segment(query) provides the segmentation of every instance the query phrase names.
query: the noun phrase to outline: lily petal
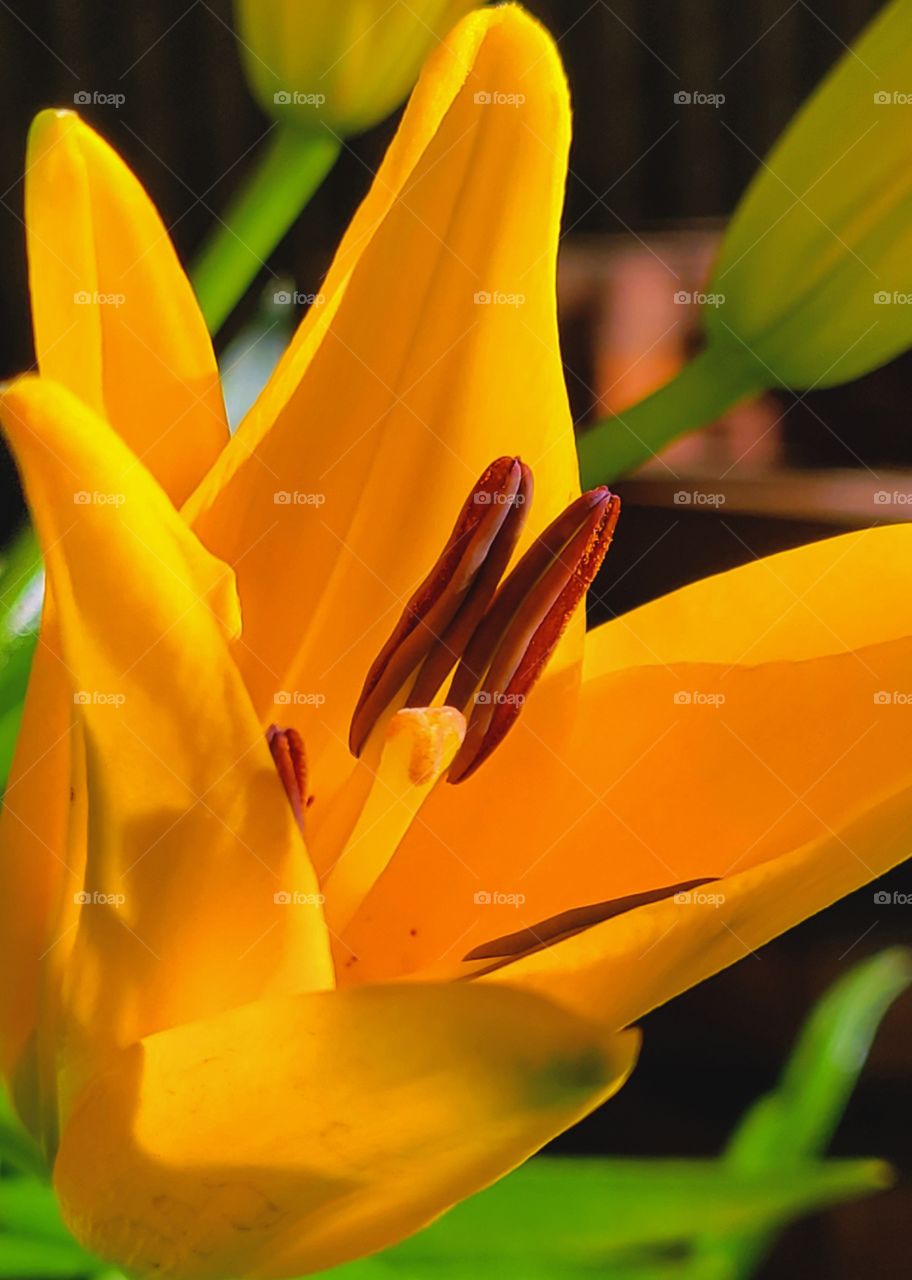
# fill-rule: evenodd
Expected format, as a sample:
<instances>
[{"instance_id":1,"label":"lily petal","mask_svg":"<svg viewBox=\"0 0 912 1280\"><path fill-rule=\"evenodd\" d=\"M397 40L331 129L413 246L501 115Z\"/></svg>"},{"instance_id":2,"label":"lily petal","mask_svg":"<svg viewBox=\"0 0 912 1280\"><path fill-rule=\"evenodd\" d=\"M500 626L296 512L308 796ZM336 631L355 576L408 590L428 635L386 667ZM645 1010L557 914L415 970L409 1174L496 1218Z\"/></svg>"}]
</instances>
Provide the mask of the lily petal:
<instances>
[{"instance_id":1,"label":"lily petal","mask_svg":"<svg viewBox=\"0 0 912 1280\"><path fill-rule=\"evenodd\" d=\"M229 438L215 357L198 304L159 215L139 181L113 149L73 112L48 110L37 115L29 135L26 184L26 227L35 346L41 373L65 385L111 423L177 504L184 500L212 464Z\"/></svg>"},{"instance_id":2,"label":"lily petal","mask_svg":"<svg viewBox=\"0 0 912 1280\"><path fill-rule=\"evenodd\" d=\"M546 995L609 1026L623 1026L738 960L910 856L912 849L912 788L906 787L832 831L796 849L707 887L707 893L684 902L670 901L643 908L593 928L492 973L479 981L517 985Z\"/></svg>"},{"instance_id":3,"label":"lily petal","mask_svg":"<svg viewBox=\"0 0 912 1280\"><path fill-rule=\"evenodd\" d=\"M43 616L41 639L35 653L13 768L3 797L2 836L3 893L0 897L0 972L19 975L18 980L0 984L0 1063L4 1076L11 1076L36 1024L41 960L55 936L62 887L67 879L67 833L69 821L70 747L73 708L70 678L60 651L59 629L47 604ZM23 1113L29 1112L29 1124L37 1125L34 1105L24 1100L34 1083L26 1078L31 1069L31 1063L13 1089Z\"/></svg>"},{"instance_id":4,"label":"lily petal","mask_svg":"<svg viewBox=\"0 0 912 1280\"><path fill-rule=\"evenodd\" d=\"M586 679L628 667L700 662L733 664L802 659L847 651L912 634L912 598L907 590L909 566L912 561L912 522L864 530L824 540L756 560L744 566L697 581L596 628L586 636Z\"/></svg>"},{"instance_id":5,"label":"lily petal","mask_svg":"<svg viewBox=\"0 0 912 1280\"><path fill-rule=\"evenodd\" d=\"M84 1245L135 1274L208 1280L240 1275L256 1280L313 1272L379 1249L418 1229L452 1204L495 1180L615 1092L632 1068L639 1043L635 1032L610 1037L546 1000L509 990L459 984L379 987L262 1001L208 1020L155 1035L121 1053L85 1091L72 1112L54 1171L64 1219Z\"/></svg>"},{"instance_id":6,"label":"lily petal","mask_svg":"<svg viewBox=\"0 0 912 1280\"><path fill-rule=\"evenodd\" d=\"M345 743L353 696L409 595L437 558L468 489L494 456L519 454L536 472L535 533L580 491L557 333L554 276L569 132L569 109L565 80L553 42L539 25L512 5L470 14L432 55L370 194L346 237L324 291L326 302L307 323L259 402L186 512L206 545L236 569L245 618L245 646L237 657L261 717L268 720L277 690L302 694L298 728L306 741L318 805L351 768ZM582 630L576 626L563 654L579 659Z\"/></svg>"},{"instance_id":7,"label":"lily petal","mask_svg":"<svg viewBox=\"0 0 912 1280\"><path fill-rule=\"evenodd\" d=\"M313 895L316 885L294 819L245 690L227 651L226 623L232 624L230 572L201 547L165 494L113 430L70 393L45 379L21 378L4 393L0 412L25 482L59 616L63 653L74 681L76 709L86 736L90 823L86 878L64 1000L67 1021L64 1070L72 1090L108 1048L130 1043L143 1034L273 992L332 985L326 929L317 907L291 911L274 896L290 889Z\"/></svg>"},{"instance_id":8,"label":"lily petal","mask_svg":"<svg viewBox=\"0 0 912 1280\"><path fill-rule=\"evenodd\" d=\"M410 833L342 938L359 960L345 971L346 981L384 980L403 973L472 974L461 958L486 942L573 910L698 879L724 877L781 857L842 827L912 781L912 763L905 745L912 727L912 684L912 638L803 661L734 667L706 664L632 668L585 683L575 732L559 754L517 729L516 738L478 774L477 789L457 808L445 793L432 795L422 813L421 829ZM861 881L873 879L892 864L876 851L858 865ZM825 906L807 901L804 915Z\"/></svg>"},{"instance_id":9,"label":"lily petal","mask_svg":"<svg viewBox=\"0 0 912 1280\"><path fill-rule=\"evenodd\" d=\"M59 381L112 423L176 502L181 502L210 466L228 438L214 353L193 294L160 218L140 184L117 154L72 111L40 112L30 131L25 182L26 229L35 348L42 373ZM72 793L83 793L85 781L74 774L73 681L61 653L53 602L48 591L22 724L0 821L4 887L0 900L0 963L4 972L22 975L0 994L0 1066L6 1076L16 1073L15 1093L31 1124L39 1123L25 1094L34 1092L32 1057L15 1067L35 1026L38 999L54 1001L53 982L41 970L50 966L62 973L74 934L62 909L73 876L81 874L85 852L68 839Z\"/></svg>"}]
</instances>

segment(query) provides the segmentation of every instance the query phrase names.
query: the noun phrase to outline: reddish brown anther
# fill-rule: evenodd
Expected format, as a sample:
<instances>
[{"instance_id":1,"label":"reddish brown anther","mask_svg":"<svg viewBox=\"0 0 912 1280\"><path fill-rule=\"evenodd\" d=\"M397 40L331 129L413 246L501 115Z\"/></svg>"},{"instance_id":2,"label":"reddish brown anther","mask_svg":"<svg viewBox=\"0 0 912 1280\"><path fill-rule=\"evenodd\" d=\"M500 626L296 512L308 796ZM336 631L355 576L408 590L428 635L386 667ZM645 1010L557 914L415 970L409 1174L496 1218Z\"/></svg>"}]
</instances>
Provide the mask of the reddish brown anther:
<instances>
[{"instance_id":1,"label":"reddish brown anther","mask_svg":"<svg viewBox=\"0 0 912 1280\"><path fill-rule=\"evenodd\" d=\"M620 512L620 501L603 486L582 495L556 519L526 553L504 583L471 641L455 674L446 701L466 713L469 723L464 742L450 769L447 781L457 783L471 775L499 744L515 722L532 687L536 683L600 567L609 548Z\"/></svg>"},{"instance_id":2,"label":"reddish brown anther","mask_svg":"<svg viewBox=\"0 0 912 1280\"><path fill-rule=\"evenodd\" d=\"M351 721L350 748L357 756L379 717L397 701L406 706L428 705L460 657L465 644L492 599L519 537L531 493L531 473L516 457L500 457L488 467L473 488L461 510L451 534L438 561L407 604L397 624L368 673Z\"/></svg>"},{"instance_id":3,"label":"reddish brown anther","mask_svg":"<svg viewBox=\"0 0 912 1280\"><path fill-rule=\"evenodd\" d=\"M267 730L267 741L280 778L290 802L300 830L304 833L304 816L311 799L307 791L307 767L305 746L300 734L294 728L282 729L273 723Z\"/></svg>"},{"instance_id":4,"label":"reddish brown anther","mask_svg":"<svg viewBox=\"0 0 912 1280\"><path fill-rule=\"evenodd\" d=\"M509 731L599 569L609 547L620 510L620 501L603 486L585 493L567 507L536 540L500 586L524 525L532 493L532 472L517 458L504 456L492 463L479 479L462 508L440 558L411 599L367 675L350 726L350 748L357 756L379 718L395 708L430 707L450 672L457 667L444 703L465 714L469 729L446 777L451 783L466 779L491 753Z\"/></svg>"}]
</instances>

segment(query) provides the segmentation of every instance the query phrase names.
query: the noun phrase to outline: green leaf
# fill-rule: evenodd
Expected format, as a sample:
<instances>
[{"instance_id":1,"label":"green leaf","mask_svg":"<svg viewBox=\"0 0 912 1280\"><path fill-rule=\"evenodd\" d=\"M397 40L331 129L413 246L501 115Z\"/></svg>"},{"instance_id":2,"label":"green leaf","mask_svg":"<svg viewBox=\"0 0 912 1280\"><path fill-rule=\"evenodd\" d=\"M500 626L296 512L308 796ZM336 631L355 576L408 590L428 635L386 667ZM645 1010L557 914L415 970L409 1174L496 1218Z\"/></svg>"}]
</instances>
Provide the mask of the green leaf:
<instances>
[{"instance_id":1,"label":"green leaf","mask_svg":"<svg viewBox=\"0 0 912 1280\"><path fill-rule=\"evenodd\" d=\"M896 947L862 962L831 987L815 1008L799 1036L776 1091L762 1098L748 1111L732 1137L723 1160L732 1176L757 1175L767 1172L786 1177L827 1148L866 1061L879 1024L894 1000L912 985L912 951ZM763 1230L715 1236L709 1233L698 1243L695 1259L724 1258L730 1263L733 1277L748 1277L771 1242L773 1233Z\"/></svg>"},{"instance_id":2,"label":"green leaf","mask_svg":"<svg viewBox=\"0 0 912 1280\"><path fill-rule=\"evenodd\" d=\"M56 1197L52 1188L48 1182L34 1178L13 1177L0 1179L0 1233L23 1237L32 1237L72 1244L72 1240L60 1217Z\"/></svg>"},{"instance_id":3,"label":"green leaf","mask_svg":"<svg viewBox=\"0 0 912 1280\"><path fill-rule=\"evenodd\" d=\"M881 365L912 344L912 72L912 0L895 0L886 4L800 110L757 173L728 227L707 293L725 295L724 305L704 309L708 341L731 347L745 344L768 371L770 382L797 388L838 385Z\"/></svg>"},{"instance_id":4,"label":"green leaf","mask_svg":"<svg viewBox=\"0 0 912 1280\"><path fill-rule=\"evenodd\" d=\"M26 528L0 556L0 791L5 786L18 733L23 702L37 636L43 585L40 556L33 531Z\"/></svg>"},{"instance_id":5,"label":"green leaf","mask_svg":"<svg viewBox=\"0 0 912 1280\"><path fill-rule=\"evenodd\" d=\"M99 1263L72 1241L66 1243L0 1234L0 1277L9 1277L13 1280L24 1280L28 1277L38 1277L42 1280L50 1280L57 1277L73 1277L90 1275L97 1270Z\"/></svg>"},{"instance_id":6,"label":"green leaf","mask_svg":"<svg viewBox=\"0 0 912 1280\"><path fill-rule=\"evenodd\" d=\"M697 1224L725 1231L756 1226L882 1187L889 1173L877 1161L836 1161L804 1165L785 1173L738 1174L717 1161L540 1158L533 1160L486 1191L458 1205L428 1229L379 1257L328 1272L339 1280L369 1280L386 1275L402 1277L465 1275L477 1280L518 1266L525 1278L566 1275L591 1269L629 1258L630 1251L647 1247L683 1245L692 1238ZM705 1269L707 1277L719 1274L713 1261Z\"/></svg>"},{"instance_id":7,"label":"green leaf","mask_svg":"<svg viewBox=\"0 0 912 1280\"><path fill-rule=\"evenodd\" d=\"M38 1147L22 1127L13 1110L4 1088L0 1084L0 1171L5 1173L7 1165L14 1170L41 1178L46 1177L47 1171L43 1157Z\"/></svg>"}]
</instances>

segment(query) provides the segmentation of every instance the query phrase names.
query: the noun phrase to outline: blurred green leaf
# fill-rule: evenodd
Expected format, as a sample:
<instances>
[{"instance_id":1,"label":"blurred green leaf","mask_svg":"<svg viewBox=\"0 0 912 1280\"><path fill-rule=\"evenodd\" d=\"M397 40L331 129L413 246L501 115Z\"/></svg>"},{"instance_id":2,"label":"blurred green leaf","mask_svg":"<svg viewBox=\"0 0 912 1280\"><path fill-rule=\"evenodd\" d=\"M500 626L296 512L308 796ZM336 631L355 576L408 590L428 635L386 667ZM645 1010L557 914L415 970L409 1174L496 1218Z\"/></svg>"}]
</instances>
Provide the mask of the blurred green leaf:
<instances>
[{"instance_id":1,"label":"blurred green leaf","mask_svg":"<svg viewBox=\"0 0 912 1280\"><path fill-rule=\"evenodd\" d=\"M0 1179L0 1232L20 1237L33 1237L73 1244L72 1240L60 1217L56 1197L50 1183L33 1178L13 1177Z\"/></svg>"},{"instance_id":2,"label":"blurred green leaf","mask_svg":"<svg viewBox=\"0 0 912 1280\"><path fill-rule=\"evenodd\" d=\"M882 365L912 344L912 0L893 0L881 10L793 118L771 152L759 165L725 232L701 313L706 339L705 349L672 381L616 417L598 423L579 437L584 485L608 481L646 461L676 437L711 422L744 397L773 386L801 390L842 384Z\"/></svg>"},{"instance_id":3,"label":"blurred green leaf","mask_svg":"<svg viewBox=\"0 0 912 1280\"><path fill-rule=\"evenodd\" d=\"M880 1022L894 1000L912 985L912 951L896 947L860 963L830 988L821 999L799 1035L776 1091L760 1099L746 1114L733 1135L723 1159L732 1177L770 1172L784 1177L827 1149L865 1063ZM776 1234L764 1229L718 1236L709 1233L699 1242L694 1255L696 1261L715 1258L729 1261L732 1277L748 1277Z\"/></svg>"},{"instance_id":4,"label":"blurred green leaf","mask_svg":"<svg viewBox=\"0 0 912 1280\"><path fill-rule=\"evenodd\" d=\"M98 1262L79 1248L75 1241L61 1242L2 1234L0 1238L0 1277L9 1277L13 1280L24 1280L31 1277L38 1277L44 1280L60 1277L73 1277L90 1275L98 1269Z\"/></svg>"},{"instance_id":5,"label":"blurred green leaf","mask_svg":"<svg viewBox=\"0 0 912 1280\"><path fill-rule=\"evenodd\" d=\"M13 1110L4 1088L0 1084L0 1172L7 1172L6 1165L19 1172L42 1178L46 1177L47 1172L43 1157L38 1147L22 1127Z\"/></svg>"},{"instance_id":6,"label":"blurred green leaf","mask_svg":"<svg viewBox=\"0 0 912 1280\"><path fill-rule=\"evenodd\" d=\"M43 585L40 556L33 530L25 529L0 556L0 791L5 786L19 728L22 706L37 635Z\"/></svg>"},{"instance_id":7,"label":"blurred green leaf","mask_svg":"<svg viewBox=\"0 0 912 1280\"><path fill-rule=\"evenodd\" d=\"M707 293L725 296L724 304L703 310L709 342L735 351L745 346L768 371L769 382L799 389L840 384L879 366L912 345L912 137L912 0L894 0L883 7L796 115L755 176L729 224Z\"/></svg>"},{"instance_id":8,"label":"blurred green leaf","mask_svg":"<svg viewBox=\"0 0 912 1280\"><path fill-rule=\"evenodd\" d=\"M528 1280L587 1272L598 1264L600 1278L613 1258L624 1261L630 1275L630 1250L684 1244L692 1238L697 1223L724 1231L757 1226L882 1187L889 1172L877 1161L835 1161L803 1165L788 1172L737 1173L716 1161L540 1158L533 1160L486 1191L458 1205L431 1227L375 1259L330 1271L339 1280L367 1280L389 1274L410 1279L432 1274L481 1280L517 1266ZM701 1273L714 1278L722 1273L711 1259Z\"/></svg>"}]
</instances>

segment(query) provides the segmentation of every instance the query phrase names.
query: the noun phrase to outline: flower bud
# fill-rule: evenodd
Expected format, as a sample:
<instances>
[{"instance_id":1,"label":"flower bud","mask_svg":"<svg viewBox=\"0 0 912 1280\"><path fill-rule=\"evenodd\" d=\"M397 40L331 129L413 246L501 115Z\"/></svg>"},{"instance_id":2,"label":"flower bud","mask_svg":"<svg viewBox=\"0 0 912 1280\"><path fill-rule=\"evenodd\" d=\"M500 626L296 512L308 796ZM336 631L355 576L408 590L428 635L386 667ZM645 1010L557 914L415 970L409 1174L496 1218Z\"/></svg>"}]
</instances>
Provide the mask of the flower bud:
<instances>
[{"instance_id":1,"label":"flower bud","mask_svg":"<svg viewBox=\"0 0 912 1280\"><path fill-rule=\"evenodd\" d=\"M236 0L236 23L246 72L257 100L272 117L310 132L326 127L343 136L357 134L380 122L402 102L412 88L424 59L464 14L477 5L477 0L414 0L390 5L389 0Z\"/></svg>"}]
</instances>

